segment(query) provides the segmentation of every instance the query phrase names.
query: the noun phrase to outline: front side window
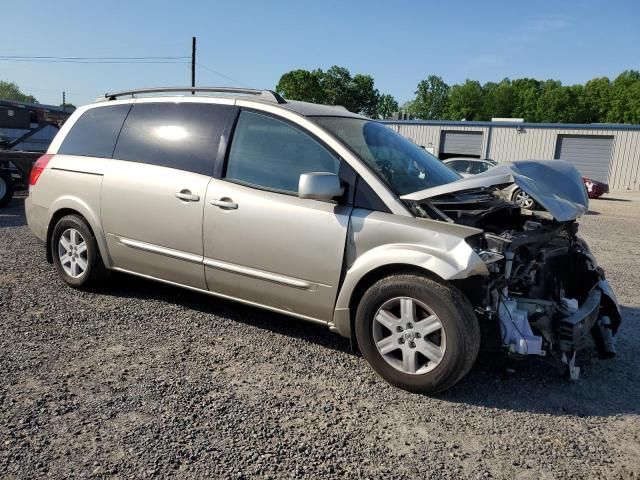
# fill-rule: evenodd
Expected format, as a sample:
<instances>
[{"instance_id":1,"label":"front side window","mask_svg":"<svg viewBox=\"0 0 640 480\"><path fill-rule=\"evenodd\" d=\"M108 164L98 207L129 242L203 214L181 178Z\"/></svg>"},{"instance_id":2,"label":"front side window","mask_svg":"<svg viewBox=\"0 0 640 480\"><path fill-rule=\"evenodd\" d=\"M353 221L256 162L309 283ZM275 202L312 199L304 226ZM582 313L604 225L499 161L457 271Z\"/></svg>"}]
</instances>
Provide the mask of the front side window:
<instances>
[{"instance_id":1,"label":"front side window","mask_svg":"<svg viewBox=\"0 0 640 480\"><path fill-rule=\"evenodd\" d=\"M319 172L339 173L340 160L309 135L285 122L266 115L244 111L239 116L228 158L225 178L254 186L297 194L300 175L304 173Z\"/></svg>"},{"instance_id":2,"label":"front side window","mask_svg":"<svg viewBox=\"0 0 640 480\"><path fill-rule=\"evenodd\" d=\"M127 117L115 149L114 158L124 160L183 170L206 175L211 173L213 164L217 154L221 135L227 122L235 108L231 106L201 103L179 102L175 103L160 102L135 104Z\"/></svg>"},{"instance_id":3,"label":"front side window","mask_svg":"<svg viewBox=\"0 0 640 480\"><path fill-rule=\"evenodd\" d=\"M57 154L111 158L113 153L117 138L126 116L131 107L130 103L121 105L103 106L89 109L80 116L66 136L58 150Z\"/></svg>"},{"instance_id":4,"label":"front side window","mask_svg":"<svg viewBox=\"0 0 640 480\"><path fill-rule=\"evenodd\" d=\"M337 137L389 186L398 195L404 195L455 181L461 179L459 175L435 157L392 130L377 122L365 119L342 117L312 117L315 122Z\"/></svg>"}]
</instances>

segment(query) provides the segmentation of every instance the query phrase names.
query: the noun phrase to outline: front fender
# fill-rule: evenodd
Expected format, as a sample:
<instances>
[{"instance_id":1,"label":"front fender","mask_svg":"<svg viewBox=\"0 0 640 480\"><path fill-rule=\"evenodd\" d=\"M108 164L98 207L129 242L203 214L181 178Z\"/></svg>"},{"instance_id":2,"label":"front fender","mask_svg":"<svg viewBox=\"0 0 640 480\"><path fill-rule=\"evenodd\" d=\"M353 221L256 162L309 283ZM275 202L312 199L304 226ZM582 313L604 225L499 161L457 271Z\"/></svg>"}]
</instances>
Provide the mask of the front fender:
<instances>
[{"instance_id":1,"label":"front fender","mask_svg":"<svg viewBox=\"0 0 640 480\"><path fill-rule=\"evenodd\" d=\"M476 275L485 276L489 273L484 263L464 239L478 233L482 230L435 221L396 216L377 212L373 214L353 211L347 245L347 268L336 302L332 328L342 335L349 336L351 331L349 310L352 297L357 287L366 275L378 269L392 265L416 268L432 273L444 280L462 279Z\"/></svg>"}]
</instances>

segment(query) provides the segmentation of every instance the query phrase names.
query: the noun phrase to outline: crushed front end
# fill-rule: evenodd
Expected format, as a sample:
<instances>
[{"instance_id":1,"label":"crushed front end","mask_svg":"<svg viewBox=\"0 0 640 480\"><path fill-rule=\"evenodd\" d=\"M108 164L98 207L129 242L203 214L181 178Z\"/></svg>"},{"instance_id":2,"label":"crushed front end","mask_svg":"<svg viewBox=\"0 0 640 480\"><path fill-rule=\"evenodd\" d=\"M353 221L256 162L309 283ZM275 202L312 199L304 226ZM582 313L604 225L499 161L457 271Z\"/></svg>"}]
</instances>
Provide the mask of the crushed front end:
<instances>
[{"instance_id":1,"label":"crushed front end","mask_svg":"<svg viewBox=\"0 0 640 480\"><path fill-rule=\"evenodd\" d=\"M567 365L572 376L576 376L575 353L589 344L589 337L593 338L601 358L609 358L615 355L615 336L621 321L618 305L612 289L585 242L577 236L578 224L574 222L545 222L530 219L524 221L521 227L486 233L471 240L479 256L485 261L490 274L482 283L482 295L478 297L477 311L483 323L499 323L499 338L493 338L494 342L511 353L519 355L552 355Z\"/></svg>"},{"instance_id":2,"label":"crushed front end","mask_svg":"<svg viewBox=\"0 0 640 480\"><path fill-rule=\"evenodd\" d=\"M593 342L601 358L611 358L616 354L615 339L621 320L618 303L611 287L585 241L579 237L577 218L588 209L588 201L577 170L563 162L525 162L495 168L493 173L486 176L486 183L482 186L478 175L471 181L463 180L429 191L420 192L407 199L415 215L480 228L483 233L469 237L467 241L485 263L490 275L463 280L460 285L474 305L482 327L485 347L501 349L518 356L530 355L553 356L575 379L580 371L575 364L576 352ZM503 197L506 179L517 183L545 207L534 211L522 210ZM546 180L556 173L553 186Z\"/></svg>"}]
</instances>

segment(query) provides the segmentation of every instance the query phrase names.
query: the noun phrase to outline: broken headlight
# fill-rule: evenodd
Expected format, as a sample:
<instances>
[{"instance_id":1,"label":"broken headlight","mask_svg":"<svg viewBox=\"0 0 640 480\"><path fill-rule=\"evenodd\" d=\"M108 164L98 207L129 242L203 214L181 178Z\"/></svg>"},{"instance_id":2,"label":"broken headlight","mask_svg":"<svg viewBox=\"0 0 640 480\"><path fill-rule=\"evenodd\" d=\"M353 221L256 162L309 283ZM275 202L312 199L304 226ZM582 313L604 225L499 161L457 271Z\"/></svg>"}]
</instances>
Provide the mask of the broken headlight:
<instances>
[{"instance_id":1,"label":"broken headlight","mask_svg":"<svg viewBox=\"0 0 640 480\"><path fill-rule=\"evenodd\" d=\"M486 265L490 265L505 259L505 249L511 242L511 240L491 233L484 233L467 238L467 243L473 248L476 253L483 261Z\"/></svg>"}]
</instances>

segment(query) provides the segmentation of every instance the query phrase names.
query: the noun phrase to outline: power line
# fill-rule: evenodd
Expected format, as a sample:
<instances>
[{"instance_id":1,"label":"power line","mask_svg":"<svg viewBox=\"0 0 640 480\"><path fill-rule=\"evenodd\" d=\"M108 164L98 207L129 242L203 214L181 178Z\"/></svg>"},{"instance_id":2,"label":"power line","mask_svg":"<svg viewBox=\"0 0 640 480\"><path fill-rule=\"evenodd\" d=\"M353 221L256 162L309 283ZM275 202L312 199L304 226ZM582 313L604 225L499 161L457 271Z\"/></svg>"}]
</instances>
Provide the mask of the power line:
<instances>
[{"instance_id":1,"label":"power line","mask_svg":"<svg viewBox=\"0 0 640 480\"><path fill-rule=\"evenodd\" d=\"M75 56L71 57L53 56L29 56L7 55L0 55L0 62L29 63L73 63L80 64L84 63L89 64L179 64L186 63L189 57L185 56L149 56L127 57L83 57Z\"/></svg>"},{"instance_id":2,"label":"power line","mask_svg":"<svg viewBox=\"0 0 640 480\"><path fill-rule=\"evenodd\" d=\"M151 56L129 57L81 57L73 56L69 57L53 56L32 56L10 55L0 55L0 58L7 59L42 59L65 60L178 60L191 58L187 56Z\"/></svg>"},{"instance_id":3,"label":"power line","mask_svg":"<svg viewBox=\"0 0 640 480\"><path fill-rule=\"evenodd\" d=\"M30 91L39 91L51 93L59 93L62 89L45 88L41 87L34 87L20 83L20 88ZM79 91L75 89L71 91L66 90L67 95L77 96L88 95L92 95L96 93L95 91L91 91L87 90Z\"/></svg>"},{"instance_id":4,"label":"power line","mask_svg":"<svg viewBox=\"0 0 640 480\"><path fill-rule=\"evenodd\" d=\"M234 83L243 87L250 88L252 88L251 87L222 73L217 71L210 68L205 65L196 62L196 65L208 71L228 80Z\"/></svg>"},{"instance_id":5,"label":"power line","mask_svg":"<svg viewBox=\"0 0 640 480\"><path fill-rule=\"evenodd\" d=\"M79 60L69 60L29 59L6 59L0 57L0 62L21 63L62 63L85 64L186 64L190 61L156 60L151 61L145 60L136 61L128 60L107 60L101 61Z\"/></svg>"}]
</instances>

